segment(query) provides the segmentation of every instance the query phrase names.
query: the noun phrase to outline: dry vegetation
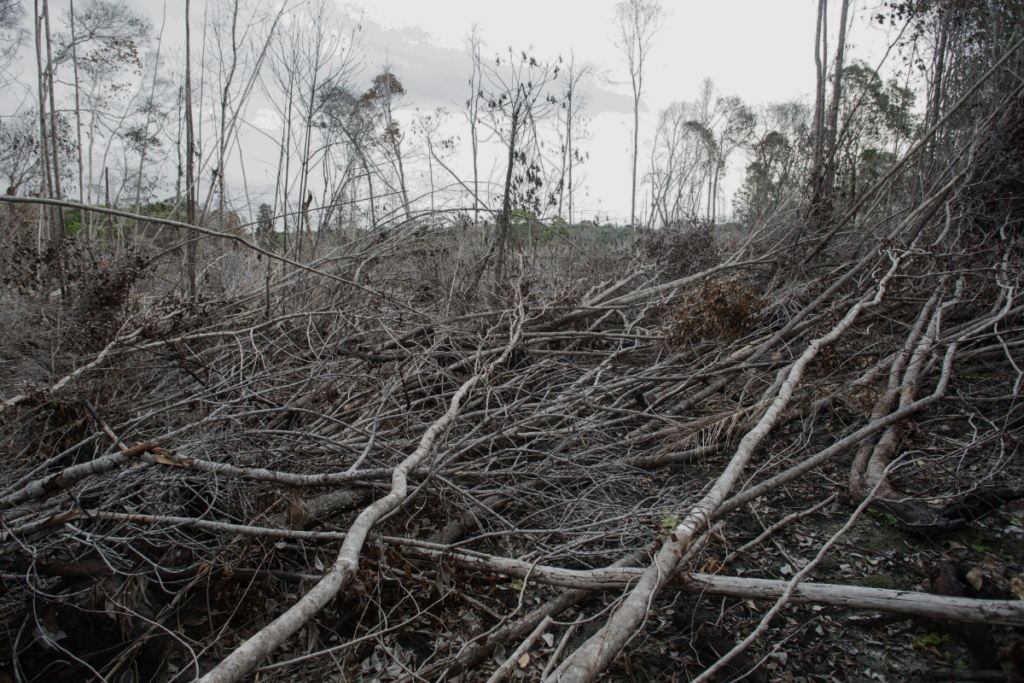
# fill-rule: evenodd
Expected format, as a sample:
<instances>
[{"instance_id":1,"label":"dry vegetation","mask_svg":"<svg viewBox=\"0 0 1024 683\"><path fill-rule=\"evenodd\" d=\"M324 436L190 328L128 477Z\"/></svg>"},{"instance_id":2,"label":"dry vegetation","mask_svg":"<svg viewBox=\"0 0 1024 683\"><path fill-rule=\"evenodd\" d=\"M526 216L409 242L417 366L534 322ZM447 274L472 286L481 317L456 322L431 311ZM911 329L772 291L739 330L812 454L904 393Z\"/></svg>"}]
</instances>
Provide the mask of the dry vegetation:
<instances>
[{"instance_id":1,"label":"dry vegetation","mask_svg":"<svg viewBox=\"0 0 1024 683\"><path fill-rule=\"evenodd\" d=\"M274 260L267 286L267 257L203 241L202 294L195 303L179 298L172 268L127 254L94 261L81 249L31 258L31 249L9 252L4 310L3 617L19 680L192 680L246 647L259 680L484 680L513 653L511 676L537 679L548 665L598 662L581 639L637 635L607 666L611 676L665 681L668 670L693 677L754 629L795 572L806 569L821 593L790 598L833 606L783 610L729 666L734 673L784 680L851 665L896 678L944 664L953 643L975 643L942 625L944 617L1024 627L1024 603L945 598L897 607L892 588L919 588L937 564L973 597L1001 599L1021 591L1018 546L990 548L1018 518L989 527L977 520L1020 495L1006 483L1019 481L1021 308L1017 298L1022 253L1013 232L986 233L966 216L962 183L895 225L860 226L806 264L795 263L790 215L753 232L689 273L693 254L658 260L576 238L524 245L512 254L508 285L496 291L480 284L488 246L463 220L446 226L430 216L332 248L302 270ZM890 606L902 614L869 631L853 625L850 609ZM1012 644L1012 628L975 625L989 644L991 667L998 648ZM817 554L855 509L862 514L830 553ZM912 664L880 659L882 642L901 643ZM985 539L950 543L948 533L966 530ZM515 650L543 622L527 653ZM862 596L840 584L868 586Z\"/></svg>"},{"instance_id":2,"label":"dry vegetation","mask_svg":"<svg viewBox=\"0 0 1024 683\"><path fill-rule=\"evenodd\" d=\"M753 162L742 225L678 217L686 192L698 210L716 185L727 139L679 114L679 132L701 135L693 160L709 169L696 187L667 172L660 189L665 225L628 245L623 231L537 218L528 205L546 181L511 192L517 154L510 154L503 209L481 211L499 227L472 221L471 210L418 212L410 199L385 217L351 204L346 185L310 219L311 191L289 233L279 235L268 212L251 235L235 213L219 222L180 204L154 216L92 207L85 222L72 201L0 196L0 629L0 683L11 681L449 683L628 681L1019 681L1024 667L1024 411L1021 193L1024 188L1024 60L996 38L1006 57L990 69L988 47L959 63L946 99L866 180L841 161L838 121L816 110L819 161L798 172L795 150L813 145L776 133L749 148L787 165L788 185ZM391 133L391 150L353 150L400 161L400 135ZM88 227L68 238L55 206ZM361 101L385 100L381 79Z\"/></svg>"}]
</instances>

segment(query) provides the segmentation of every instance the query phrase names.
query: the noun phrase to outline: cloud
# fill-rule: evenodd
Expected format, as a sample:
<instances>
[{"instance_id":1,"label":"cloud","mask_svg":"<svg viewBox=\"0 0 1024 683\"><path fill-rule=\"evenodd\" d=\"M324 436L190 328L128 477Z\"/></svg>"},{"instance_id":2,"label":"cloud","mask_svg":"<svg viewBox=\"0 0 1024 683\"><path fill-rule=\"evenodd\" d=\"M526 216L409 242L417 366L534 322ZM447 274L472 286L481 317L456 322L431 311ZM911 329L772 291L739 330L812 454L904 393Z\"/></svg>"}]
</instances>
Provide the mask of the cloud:
<instances>
[{"instance_id":1,"label":"cloud","mask_svg":"<svg viewBox=\"0 0 1024 683\"><path fill-rule=\"evenodd\" d=\"M274 111L270 109L262 108L256 112L255 116L251 119L250 123L255 127L265 131L281 131L283 122L280 116Z\"/></svg>"},{"instance_id":2,"label":"cloud","mask_svg":"<svg viewBox=\"0 0 1024 683\"><path fill-rule=\"evenodd\" d=\"M361 22L363 29L362 42L364 46L369 79L381 71L384 64L388 64L407 90L406 102L423 110L444 106L450 110L461 106L469 96L470 56L462 46L452 46L453 40L439 38L424 27L390 22L394 27L386 27L371 18L364 17ZM588 101L585 112L590 115L605 112L632 112L631 96L620 94L598 82L589 82L583 86ZM484 53L489 58L493 56L493 49Z\"/></svg>"}]
</instances>

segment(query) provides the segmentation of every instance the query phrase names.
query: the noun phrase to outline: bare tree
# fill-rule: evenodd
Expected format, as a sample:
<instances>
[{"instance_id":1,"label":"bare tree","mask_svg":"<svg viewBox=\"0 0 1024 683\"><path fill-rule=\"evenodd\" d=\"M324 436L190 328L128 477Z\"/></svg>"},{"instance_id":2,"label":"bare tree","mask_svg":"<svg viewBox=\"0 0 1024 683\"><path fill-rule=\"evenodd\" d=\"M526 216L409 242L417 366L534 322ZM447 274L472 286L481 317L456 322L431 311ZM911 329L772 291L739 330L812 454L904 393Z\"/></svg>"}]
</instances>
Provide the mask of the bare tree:
<instances>
[{"instance_id":1,"label":"bare tree","mask_svg":"<svg viewBox=\"0 0 1024 683\"><path fill-rule=\"evenodd\" d=\"M39 125L34 114L20 114L6 118L0 125L0 172L6 184L6 195L16 196L23 185L31 185L40 177L39 138Z\"/></svg>"},{"instance_id":2,"label":"bare tree","mask_svg":"<svg viewBox=\"0 0 1024 683\"><path fill-rule=\"evenodd\" d=\"M813 155L812 162L813 172L817 173L821 170L824 144L824 111L826 96L825 86L827 75L827 0L818 0L818 8L816 24L815 47L814 53L816 82L815 93L815 102L813 118Z\"/></svg>"},{"instance_id":3,"label":"bare tree","mask_svg":"<svg viewBox=\"0 0 1024 683\"><path fill-rule=\"evenodd\" d=\"M149 96L143 105L145 116L145 121L140 130L141 130L139 150L139 167L135 201L136 211L141 213L142 194L144 174L144 168L147 152L154 143L159 143L158 139L150 134L150 128L155 122L158 112L156 93L159 75L160 61L160 53L162 45L164 28L166 20L166 10L157 42L156 51L153 67L153 72Z\"/></svg>"},{"instance_id":4,"label":"bare tree","mask_svg":"<svg viewBox=\"0 0 1024 683\"><path fill-rule=\"evenodd\" d=\"M479 137L478 132L480 95L482 91L483 64L482 53L483 41L481 37L479 25L474 23L465 40L465 46L470 55L471 63L471 74L469 80L470 95L465 104L464 112L470 127L470 131L473 171L473 198L474 224L479 224L479 212L480 208L479 193L479 173L478 169L479 147Z\"/></svg>"},{"instance_id":5,"label":"bare tree","mask_svg":"<svg viewBox=\"0 0 1024 683\"><path fill-rule=\"evenodd\" d=\"M822 63L823 55L827 55L827 0L820 0L815 58L818 68L815 110L814 153L814 167L812 171L812 198L810 208L811 214L819 225L828 222L831 212L832 193L835 180L839 107L842 96L843 73L849 6L849 0L842 0L838 42L832 74L832 95L827 110L825 104L827 64Z\"/></svg>"},{"instance_id":6,"label":"bare tree","mask_svg":"<svg viewBox=\"0 0 1024 683\"><path fill-rule=\"evenodd\" d=\"M70 27L72 50L72 59L74 79L75 101L76 135L78 166L79 204L85 204L84 189L84 170L82 136L80 84L78 64L74 9L74 1L70 0L68 16ZM87 240L89 237L88 220L84 214L80 218Z\"/></svg>"},{"instance_id":7,"label":"bare tree","mask_svg":"<svg viewBox=\"0 0 1024 683\"><path fill-rule=\"evenodd\" d=\"M413 129L423 140L426 145L431 213L435 211L435 195L434 162L436 160L443 164L443 157L448 156L455 148L455 137L439 138L439 132L451 116L444 107L439 107L432 112L425 113L418 111L414 120Z\"/></svg>"},{"instance_id":8,"label":"bare tree","mask_svg":"<svg viewBox=\"0 0 1024 683\"><path fill-rule=\"evenodd\" d=\"M47 85L50 62L43 61L43 15L40 10L39 0L35 0L33 13L37 74L38 109L41 147L40 154L42 177L42 186L40 194L51 198L55 197L55 191L50 160L48 159L50 147L50 138L47 128ZM63 237L56 216L57 211L51 209L41 213L43 223L39 232L46 232L47 239L55 241Z\"/></svg>"},{"instance_id":9,"label":"bare tree","mask_svg":"<svg viewBox=\"0 0 1024 683\"><path fill-rule=\"evenodd\" d=\"M306 223L307 241L314 245L319 243L324 228L329 225L345 192L353 189L352 178L355 159L344 126L357 99L352 93L352 81L361 66L361 45L358 25L352 25L345 33L346 21L338 21L330 3L318 1L292 14L290 22L277 33L268 58L269 76L260 76L265 97L273 106L281 125L273 207L274 215L283 215L285 252L292 248L301 253L301 226ZM317 238L312 237L311 193L317 188L312 176L317 170L322 177L321 210L316 212L318 219ZM296 195L300 218L295 224L295 242L289 244L290 203L292 194Z\"/></svg>"},{"instance_id":10,"label":"bare tree","mask_svg":"<svg viewBox=\"0 0 1024 683\"><path fill-rule=\"evenodd\" d=\"M838 130L839 126L839 108L842 97L842 89L848 15L850 0L842 0L839 32L833 77L833 90L826 123L826 152L824 185L822 189L824 193L830 194L835 181Z\"/></svg>"},{"instance_id":11,"label":"bare tree","mask_svg":"<svg viewBox=\"0 0 1024 683\"><path fill-rule=\"evenodd\" d=\"M563 124L565 134L562 152L562 170L559 185L559 197L558 212L562 215L562 199L567 193L568 205L568 223L573 225L574 215L574 196L575 186L573 176L574 167L583 162L586 157L575 145L582 136L581 128L584 123L582 113L587 103L587 96L585 92L580 92L580 85L592 76L594 68L590 63L576 64L574 54L570 53L570 59L563 73L564 92L562 100Z\"/></svg>"},{"instance_id":12,"label":"bare tree","mask_svg":"<svg viewBox=\"0 0 1024 683\"><path fill-rule=\"evenodd\" d=\"M318 122L327 99L325 94L347 86L358 67L357 58L358 45L354 29L348 39L333 24L328 3L322 2L311 6L309 16L310 22L303 42L305 46L300 74L304 97L300 102L300 114L303 127L303 146L300 152L300 174L299 197L306 195L304 202L304 214L311 243L312 236L308 210L312 195L309 186L309 175L320 157L323 162L321 168L326 175L330 173L331 165L328 161L333 141L331 137L322 135L318 149L313 147L314 133L322 130ZM336 194L326 181L324 187L324 197ZM341 186L347 179L343 176Z\"/></svg>"},{"instance_id":13,"label":"bare tree","mask_svg":"<svg viewBox=\"0 0 1024 683\"><path fill-rule=\"evenodd\" d=\"M411 209L406 180L402 146L405 136L396 117L397 110L401 107L402 99L406 93L405 88L389 66L385 65L381 73L374 77L372 87L363 94L362 99L365 104L370 106L376 114L382 131L378 139L396 173L403 207L407 219L411 218Z\"/></svg>"},{"instance_id":14,"label":"bare tree","mask_svg":"<svg viewBox=\"0 0 1024 683\"><path fill-rule=\"evenodd\" d=\"M643 91L643 69L653 43L654 36L664 21L664 11L658 0L624 0L615 7L616 16L619 26L617 45L623 55L629 72L633 95L634 123L632 155L632 173L630 218L631 240L635 242L636 224L636 195L639 142L639 114L640 102Z\"/></svg>"},{"instance_id":15,"label":"bare tree","mask_svg":"<svg viewBox=\"0 0 1024 683\"><path fill-rule=\"evenodd\" d=\"M704 178L700 173L706 164L707 148L705 138L692 123L696 118L695 104L687 102L674 102L661 112L652 146L650 178L652 189L652 223L657 217L664 226L695 220L700 209L700 201Z\"/></svg>"},{"instance_id":16,"label":"bare tree","mask_svg":"<svg viewBox=\"0 0 1024 683\"><path fill-rule=\"evenodd\" d=\"M496 251L495 282L500 286L503 276L503 267L513 205L528 205L535 202L542 182L536 160L538 122L551 118L557 111L558 101L547 89L559 76L559 66L541 63L524 51L517 56L510 47L508 60L497 56L493 65L487 65L485 72L486 87L480 94L486 105L489 116L488 125L500 141L507 155L502 205L498 218L493 246ZM514 174L516 164L522 166L522 173ZM518 190L517 197L513 197L514 184Z\"/></svg>"},{"instance_id":17,"label":"bare tree","mask_svg":"<svg viewBox=\"0 0 1024 683\"><path fill-rule=\"evenodd\" d=\"M0 0L0 85L11 87L15 82L8 77L8 69L16 57L26 33L20 26L25 13L20 0Z\"/></svg>"},{"instance_id":18,"label":"bare tree","mask_svg":"<svg viewBox=\"0 0 1024 683\"><path fill-rule=\"evenodd\" d=\"M756 114L737 96L720 97L717 107L721 114L715 126L716 138L713 181L711 191L711 208L710 220L713 224L716 220L719 185L722 172L726 170L729 158L735 150L747 144L753 134L756 121Z\"/></svg>"},{"instance_id":19,"label":"bare tree","mask_svg":"<svg viewBox=\"0 0 1024 683\"><path fill-rule=\"evenodd\" d=\"M193 115L192 111L193 103L191 53L190 0L186 0L185 12L186 32L185 65L185 115L186 137L186 223L195 226L196 218L196 202L197 192L195 170L196 151ZM189 234L186 252L186 273L189 299L194 301L197 295L196 269L197 249L197 236Z\"/></svg>"},{"instance_id":20,"label":"bare tree","mask_svg":"<svg viewBox=\"0 0 1024 683\"><path fill-rule=\"evenodd\" d=\"M135 11L125 3L108 0L86 0L79 6L72 5L62 16L62 30L55 33L54 69L72 61L77 131L75 137L80 151L79 172L79 186L81 203L92 203L95 190L104 180L95 173L97 144L102 150L101 170L107 166L107 158L115 141L124 138L125 127L132 109L132 102L123 103L124 94L131 86L132 77L141 75L143 66L139 51L149 38L152 27L147 17ZM83 108L88 117L83 140L81 117ZM84 218L86 235L90 234L92 214Z\"/></svg>"},{"instance_id":21,"label":"bare tree","mask_svg":"<svg viewBox=\"0 0 1024 683\"><path fill-rule=\"evenodd\" d=\"M374 177L383 177L382 169L373 155L374 149L375 116L371 104L364 100L346 84L340 82L324 90L318 120L318 126L325 137L325 146L328 151L342 149L337 159L331 161L341 169L341 181L335 189L335 199L328 208L328 213L341 201L347 184L349 192L354 196L359 184L365 181L368 193L370 224L375 229L378 224ZM349 234L354 239L356 235L356 209L354 199L349 207Z\"/></svg>"}]
</instances>

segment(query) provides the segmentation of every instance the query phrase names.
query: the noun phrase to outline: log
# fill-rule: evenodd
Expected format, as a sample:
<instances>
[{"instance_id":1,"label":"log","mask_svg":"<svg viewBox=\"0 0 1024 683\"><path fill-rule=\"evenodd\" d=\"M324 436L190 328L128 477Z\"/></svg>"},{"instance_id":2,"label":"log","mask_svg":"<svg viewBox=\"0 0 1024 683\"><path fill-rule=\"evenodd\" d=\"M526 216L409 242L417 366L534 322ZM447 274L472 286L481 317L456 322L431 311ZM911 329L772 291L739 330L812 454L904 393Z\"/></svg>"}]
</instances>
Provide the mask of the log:
<instances>
[{"instance_id":1,"label":"log","mask_svg":"<svg viewBox=\"0 0 1024 683\"><path fill-rule=\"evenodd\" d=\"M789 602L800 604L818 604L850 609L879 611L935 619L1019 627L1024 626L1024 600L987 600L935 595L919 592L833 584L801 583L795 589ZM578 571L534 564L506 558L487 558L457 554L446 554L447 560L462 568L496 572L522 579L528 578L539 583L582 589L592 588L617 589L636 584L644 570L630 567L615 567L586 571ZM678 576L666 585L666 589L755 600L775 600L783 594L789 582L696 573ZM406 552L416 557L441 556L439 551L406 548Z\"/></svg>"}]
</instances>

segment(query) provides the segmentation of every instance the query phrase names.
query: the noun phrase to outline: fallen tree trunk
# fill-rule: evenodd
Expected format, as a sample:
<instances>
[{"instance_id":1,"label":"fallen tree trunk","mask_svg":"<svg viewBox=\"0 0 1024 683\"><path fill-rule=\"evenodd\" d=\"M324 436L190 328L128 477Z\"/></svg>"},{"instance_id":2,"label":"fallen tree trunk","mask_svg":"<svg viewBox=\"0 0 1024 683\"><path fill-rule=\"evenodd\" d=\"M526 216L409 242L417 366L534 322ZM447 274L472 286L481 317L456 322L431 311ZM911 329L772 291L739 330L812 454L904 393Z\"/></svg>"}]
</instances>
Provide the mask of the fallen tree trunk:
<instances>
[{"instance_id":1,"label":"fallen tree trunk","mask_svg":"<svg viewBox=\"0 0 1024 683\"><path fill-rule=\"evenodd\" d=\"M334 563L322 580L291 608L237 648L214 668L200 679L200 683L234 683L246 675L288 638L302 627L351 581L357 570L362 546L372 526L385 515L397 508L407 495L407 473L428 458L438 435L442 434L459 414L461 402L475 385L496 366L507 358L522 335L521 321L510 335L510 341L498 358L466 381L452 397L448 411L432 424L424 434L417 449L394 470L391 492L364 509L350 528Z\"/></svg>"},{"instance_id":2,"label":"fallen tree trunk","mask_svg":"<svg viewBox=\"0 0 1024 683\"><path fill-rule=\"evenodd\" d=\"M818 604L850 609L878 611L936 619L1024 627L1024 600L986 600L935 595L927 593L836 584L799 583L788 602L800 604ZM577 571L537 565L507 558L483 558L457 554L444 554L456 566L477 571L494 572L543 584L570 587L577 590L618 589L635 585L645 570L626 566L586 571ZM772 600L782 596L789 581L735 577L698 573L678 575L665 583L665 589L701 594L717 595L756 600ZM418 549L406 551L414 558L441 557L441 552Z\"/></svg>"}]
</instances>

